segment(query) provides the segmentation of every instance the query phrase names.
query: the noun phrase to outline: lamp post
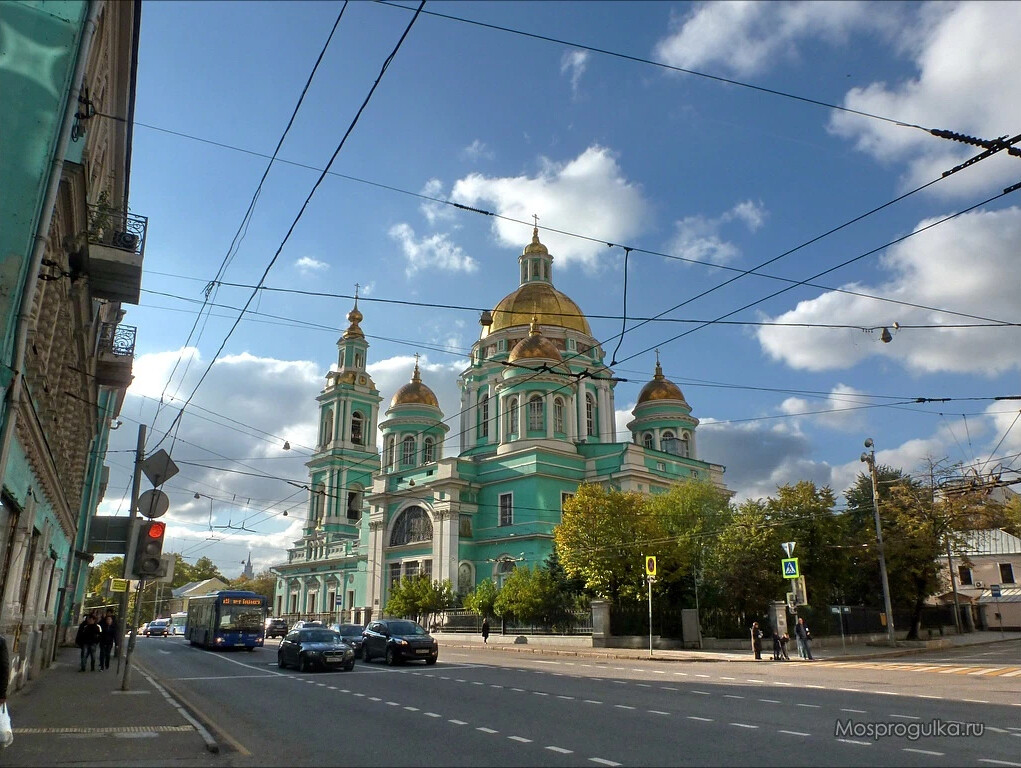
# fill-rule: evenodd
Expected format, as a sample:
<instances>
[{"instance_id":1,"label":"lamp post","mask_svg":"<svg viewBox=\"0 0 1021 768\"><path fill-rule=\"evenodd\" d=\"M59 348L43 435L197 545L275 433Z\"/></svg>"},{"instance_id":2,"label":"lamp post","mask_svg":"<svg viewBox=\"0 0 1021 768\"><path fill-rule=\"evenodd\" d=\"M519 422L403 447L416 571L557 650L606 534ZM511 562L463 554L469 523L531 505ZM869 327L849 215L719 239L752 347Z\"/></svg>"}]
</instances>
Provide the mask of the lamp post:
<instances>
[{"instance_id":1,"label":"lamp post","mask_svg":"<svg viewBox=\"0 0 1021 768\"><path fill-rule=\"evenodd\" d=\"M860 460L868 464L871 477L874 514L878 548L880 569L884 598L884 602L887 620L887 632L890 645L895 645L895 633L893 615L884 550L878 500L878 481L876 472L874 444L873 439L869 438L864 441L864 446L869 450L861 454Z\"/></svg>"}]
</instances>

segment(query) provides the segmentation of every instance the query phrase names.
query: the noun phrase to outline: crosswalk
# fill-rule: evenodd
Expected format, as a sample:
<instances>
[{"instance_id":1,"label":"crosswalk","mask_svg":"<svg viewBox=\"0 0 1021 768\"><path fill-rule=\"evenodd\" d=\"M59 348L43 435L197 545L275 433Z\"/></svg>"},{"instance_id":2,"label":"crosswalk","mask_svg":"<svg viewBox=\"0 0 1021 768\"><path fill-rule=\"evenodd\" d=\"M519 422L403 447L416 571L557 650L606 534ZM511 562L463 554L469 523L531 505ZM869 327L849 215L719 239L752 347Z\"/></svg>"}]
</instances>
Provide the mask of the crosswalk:
<instances>
[{"instance_id":1,"label":"crosswalk","mask_svg":"<svg viewBox=\"0 0 1021 768\"><path fill-rule=\"evenodd\" d=\"M1021 666L1005 666L973 665L967 666L943 664L938 666L921 662L905 663L871 662L866 661L858 662L820 661L815 664L816 667L827 667L851 669L864 669L888 671L893 670L909 672L923 672L937 674L944 674L1010 678L1021 677Z\"/></svg>"}]
</instances>

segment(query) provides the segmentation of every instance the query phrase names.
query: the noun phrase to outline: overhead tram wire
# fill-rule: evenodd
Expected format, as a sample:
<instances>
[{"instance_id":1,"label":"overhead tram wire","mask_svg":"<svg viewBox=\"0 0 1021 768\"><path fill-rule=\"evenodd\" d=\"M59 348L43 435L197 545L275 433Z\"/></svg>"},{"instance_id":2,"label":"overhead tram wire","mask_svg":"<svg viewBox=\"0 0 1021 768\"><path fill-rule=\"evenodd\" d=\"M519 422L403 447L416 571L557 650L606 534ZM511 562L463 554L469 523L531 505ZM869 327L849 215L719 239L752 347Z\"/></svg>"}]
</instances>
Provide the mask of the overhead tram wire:
<instances>
[{"instance_id":1,"label":"overhead tram wire","mask_svg":"<svg viewBox=\"0 0 1021 768\"><path fill-rule=\"evenodd\" d=\"M257 285L262 285L308 206L312 198L324 179L329 169L342 149L372 97L375 91L410 31L425 4L425 0L421 0L419 7L404 31L393 50L385 60L377 77L336 148L325 169L320 175L273 256L267 265ZM258 293L258 286L250 295L244 307L211 360L171 425L179 424L183 414L210 371L246 312ZM160 442L167 437L165 433Z\"/></svg>"},{"instance_id":2,"label":"overhead tram wire","mask_svg":"<svg viewBox=\"0 0 1021 768\"><path fill-rule=\"evenodd\" d=\"M216 283L222 277L237 251L246 232L265 181L294 122L320 64L329 46L347 7L349 0L344 0L343 4L326 40L321 49L271 157L265 168L245 213L212 282L208 283L204 300L209 301L211 294L215 299ZM200 310L182 348L182 352L175 363L163 388L150 430L154 430L160 413L163 399L183 358L183 350L188 347L203 315ZM193 355L189 360L178 387L179 392L190 365Z\"/></svg>"}]
</instances>

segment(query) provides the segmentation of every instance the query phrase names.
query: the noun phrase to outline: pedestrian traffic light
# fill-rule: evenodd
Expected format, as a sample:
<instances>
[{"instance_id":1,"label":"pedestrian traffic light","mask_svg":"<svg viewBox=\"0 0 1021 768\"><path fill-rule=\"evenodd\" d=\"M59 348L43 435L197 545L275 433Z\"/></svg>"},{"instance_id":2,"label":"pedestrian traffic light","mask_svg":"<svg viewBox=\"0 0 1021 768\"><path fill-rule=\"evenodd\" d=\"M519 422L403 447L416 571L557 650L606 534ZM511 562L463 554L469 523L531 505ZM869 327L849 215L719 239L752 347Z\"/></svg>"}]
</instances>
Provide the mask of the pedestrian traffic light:
<instances>
[{"instance_id":1,"label":"pedestrian traffic light","mask_svg":"<svg viewBox=\"0 0 1021 768\"><path fill-rule=\"evenodd\" d=\"M160 576L161 566L161 558L166 524L160 521L149 520L139 524L132 573L133 578L140 579L155 578Z\"/></svg>"}]
</instances>

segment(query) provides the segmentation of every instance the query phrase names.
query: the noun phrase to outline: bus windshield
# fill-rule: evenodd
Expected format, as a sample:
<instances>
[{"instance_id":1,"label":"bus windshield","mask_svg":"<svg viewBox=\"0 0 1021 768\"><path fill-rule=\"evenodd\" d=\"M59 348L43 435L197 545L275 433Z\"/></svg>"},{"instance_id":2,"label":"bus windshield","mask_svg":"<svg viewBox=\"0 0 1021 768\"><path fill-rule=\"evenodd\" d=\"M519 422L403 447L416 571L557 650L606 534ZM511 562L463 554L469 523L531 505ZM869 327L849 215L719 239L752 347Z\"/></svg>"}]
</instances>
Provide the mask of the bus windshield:
<instances>
[{"instance_id":1,"label":"bus windshield","mask_svg":"<svg viewBox=\"0 0 1021 768\"><path fill-rule=\"evenodd\" d=\"M263 611L259 608L253 608L249 606L240 606L220 605L220 630L262 631L264 626Z\"/></svg>"}]
</instances>

